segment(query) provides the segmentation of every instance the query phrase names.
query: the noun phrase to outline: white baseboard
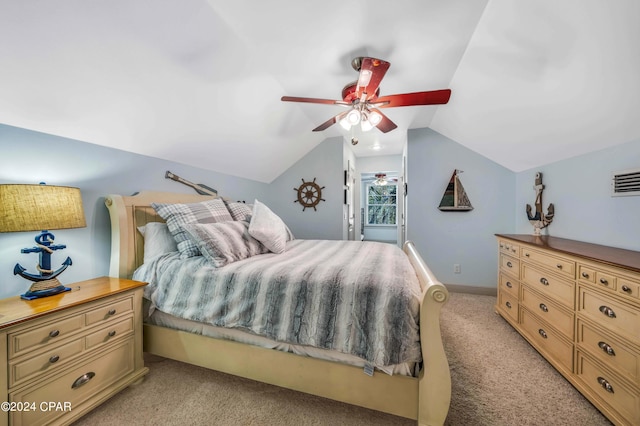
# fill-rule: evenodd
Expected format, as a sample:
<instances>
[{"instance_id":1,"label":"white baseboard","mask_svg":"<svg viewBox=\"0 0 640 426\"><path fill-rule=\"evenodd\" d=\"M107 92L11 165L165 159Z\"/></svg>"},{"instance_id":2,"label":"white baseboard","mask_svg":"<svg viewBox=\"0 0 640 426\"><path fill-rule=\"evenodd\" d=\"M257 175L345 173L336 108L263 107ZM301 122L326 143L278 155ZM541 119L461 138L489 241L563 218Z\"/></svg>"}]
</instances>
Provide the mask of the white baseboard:
<instances>
[{"instance_id":1,"label":"white baseboard","mask_svg":"<svg viewBox=\"0 0 640 426\"><path fill-rule=\"evenodd\" d=\"M451 292L460 293L464 293L482 295L492 296L497 297L497 287L487 287L471 286L451 284L445 284L445 287Z\"/></svg>"}]
</instances>

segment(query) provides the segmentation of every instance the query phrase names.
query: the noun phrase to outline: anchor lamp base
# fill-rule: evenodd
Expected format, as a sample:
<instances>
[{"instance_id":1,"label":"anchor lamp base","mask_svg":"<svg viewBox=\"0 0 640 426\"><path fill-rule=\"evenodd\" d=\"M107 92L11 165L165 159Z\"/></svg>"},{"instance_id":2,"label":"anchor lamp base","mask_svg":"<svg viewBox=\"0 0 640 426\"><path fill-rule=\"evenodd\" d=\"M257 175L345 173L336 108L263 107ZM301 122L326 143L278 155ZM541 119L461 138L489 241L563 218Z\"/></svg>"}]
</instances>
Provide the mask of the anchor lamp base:
<instances>
[{"instance_id":1,"label":"anchor lamp base","mask_svg":"<svg viewBox=\"0 0 640 426\"><path fill-rule=\"evenodd\" d=\"M71 290L70 288L63 285L55 278L52 279L35 282L33 283L28 291L20 296L23 300L33 300L38 298L51 296L57 294Z\"/></svg>"}]
</instances>

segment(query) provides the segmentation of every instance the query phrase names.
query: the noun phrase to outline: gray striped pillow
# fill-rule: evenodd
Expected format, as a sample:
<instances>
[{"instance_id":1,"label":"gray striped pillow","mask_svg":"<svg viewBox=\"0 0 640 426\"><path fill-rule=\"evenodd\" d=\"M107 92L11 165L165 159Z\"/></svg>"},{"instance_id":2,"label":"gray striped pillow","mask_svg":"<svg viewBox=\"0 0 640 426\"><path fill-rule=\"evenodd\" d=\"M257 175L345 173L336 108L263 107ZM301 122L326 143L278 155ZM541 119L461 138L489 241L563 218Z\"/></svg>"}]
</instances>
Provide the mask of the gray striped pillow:
<instances>
[{"instance_id":1,"label":"gray striped pillow","mask_svg":"<svg viewBox=\"0 0 640 426\"><path fill-rule=\"evenodd\" d=\"M186 258L200 255L201 253L197 246L188 236L185 232L182 226L186 224L199 223L216 223L230 221L234 221L224 203L221 199L214 199L197 203L181 204L166 204L152 203L151 205L156 211L166 222L170 232L176 241L178 249L182 258Z\"/></svg>"},{"instance_id":2,"label":"gray striped pillow","mask_svg":"<svg viewBox=\"0 0 640 426\"><path fill-rule=\"evenodd\" d=\"M221 267L229 263L248 258L252 256L269 252L269 250L261 243L250 235L248 231L249 222L241 221L234 221L230 222L202 224L196 223L183 225L182 227L198 247L203 256L209 260L216 267Z\"/></svg>"}]
</instances>

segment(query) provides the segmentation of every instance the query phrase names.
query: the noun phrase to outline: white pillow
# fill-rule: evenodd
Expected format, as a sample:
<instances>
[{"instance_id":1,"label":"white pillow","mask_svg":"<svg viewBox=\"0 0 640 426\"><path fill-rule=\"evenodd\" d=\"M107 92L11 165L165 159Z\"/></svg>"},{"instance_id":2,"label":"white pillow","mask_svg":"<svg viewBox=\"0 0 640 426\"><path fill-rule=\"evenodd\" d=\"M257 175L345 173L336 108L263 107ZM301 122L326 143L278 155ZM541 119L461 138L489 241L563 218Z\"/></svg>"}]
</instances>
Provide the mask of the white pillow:
<instances>
[{"instance_id":1,"label":"white pillow","mask_svg":"<svg viewBox=\"0 0 640 426\"><path fill-rule=\"evenodd\" d=\"M260 242L272 252L277 253L284 253L288 236L287 227L283 221L265 205L256 199L254 203L251 219L249 226L249 234Z\"/></svg>"},{"instance_id":2,"label":"white pillow","mask_svg":"<svg viewBox=\"0 0 640 426\"><path fill-rule=\"evenodd\" d=\"M145 225L137 228L144 238L144 264L156 257L168 253L178 251L177 244L166 224L167 223L155 222L150 222Z\"/></svg>"}]
</instances>

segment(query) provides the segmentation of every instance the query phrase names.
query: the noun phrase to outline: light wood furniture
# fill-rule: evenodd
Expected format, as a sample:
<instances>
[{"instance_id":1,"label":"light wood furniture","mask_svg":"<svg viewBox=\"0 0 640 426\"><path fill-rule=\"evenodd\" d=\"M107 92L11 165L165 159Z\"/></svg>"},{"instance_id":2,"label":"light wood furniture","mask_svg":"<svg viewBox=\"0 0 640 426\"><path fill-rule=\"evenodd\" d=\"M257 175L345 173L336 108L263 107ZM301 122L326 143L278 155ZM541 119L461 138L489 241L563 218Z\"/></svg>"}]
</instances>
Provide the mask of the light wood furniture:
<instances>
[{"instance_id":1,"label":"light wood furniture","mask_svg":"<svg viewBox=\"0 0 640 426\"><path fill-rule=\"evenodd\" d=\"M613 423L620 425L640 425L640 252L620 249L548 236L498 234L499 255L497 312L502 316Z\"/></svg>"},{"instance_id":2,"label":"light wood furniture","mask_svg":"<svg viewBox=\"0 0 640 426\"><path fill-rule=\"evenodd\" d=\"M119 278L102 277L69 285L73 290L53 296L27 301L17 297L0 300L0 357L5 367L0 375L3 404L0 425L22 425L67 424L78 418L124 388L141 380L148 371L144 366L142 354L142 323L141 308L143 283Z\"/></svg>"},{"instance_id":3,"label":"light wood furniture","mask_svg":"<svg viewBox=\"0 0 640 426\"><path fill-rule=\"evenodd\" d=\"M418 377L392 376L377 372L370 378L361 368L248 345L145 324L144 329L144 347L147 352L196 365L344 402L417 420L422 425L443 425L448 412L451 395L451 381L449 367L442 343L440 327L440 310L448 298L447 289L434 276L417 252L413 244L409 242L404 249L415 270L423 289L420 314L421 342L424 365ZM143 192L133 196L108 195L105 199L110 213L112 228L111 276L130 277L143 258L143 240L135 228L151 221L163 221L150 206L151 202L175 203L194 202L212 198L193 194Z\"/></svg>"}]
</instances>

